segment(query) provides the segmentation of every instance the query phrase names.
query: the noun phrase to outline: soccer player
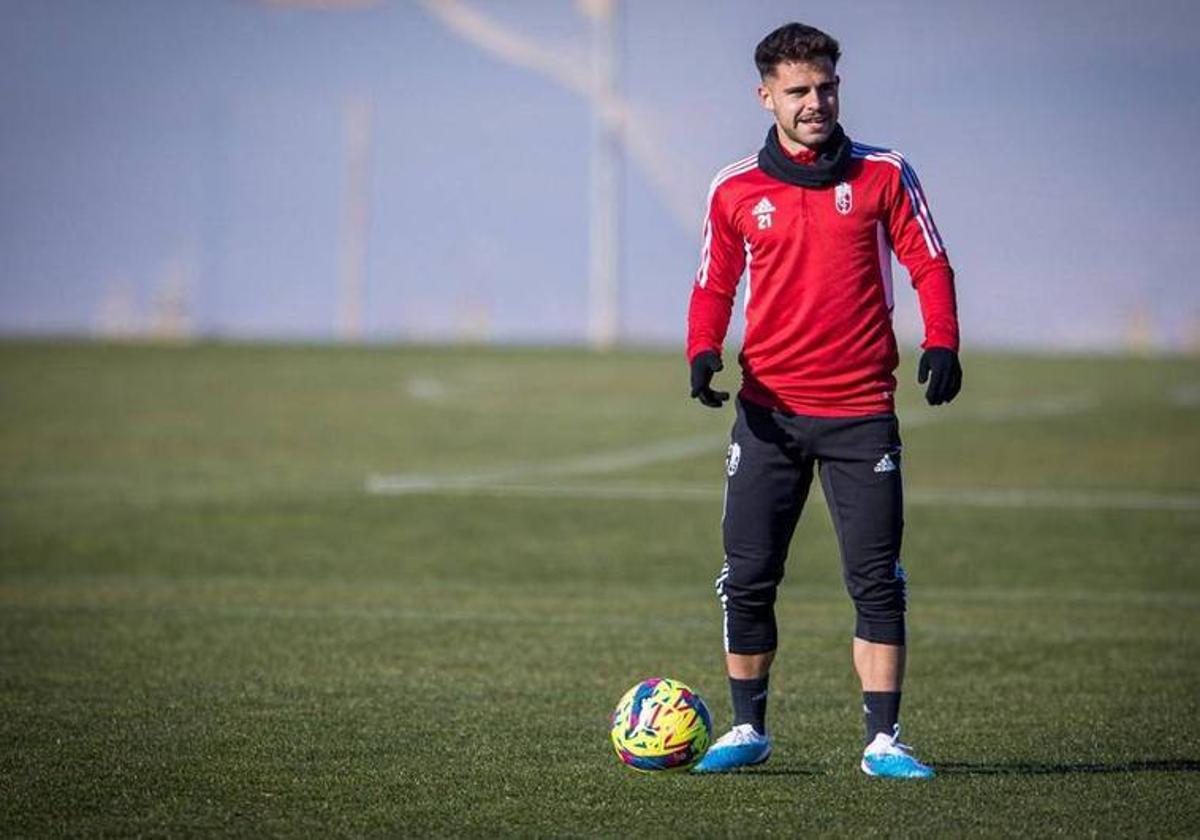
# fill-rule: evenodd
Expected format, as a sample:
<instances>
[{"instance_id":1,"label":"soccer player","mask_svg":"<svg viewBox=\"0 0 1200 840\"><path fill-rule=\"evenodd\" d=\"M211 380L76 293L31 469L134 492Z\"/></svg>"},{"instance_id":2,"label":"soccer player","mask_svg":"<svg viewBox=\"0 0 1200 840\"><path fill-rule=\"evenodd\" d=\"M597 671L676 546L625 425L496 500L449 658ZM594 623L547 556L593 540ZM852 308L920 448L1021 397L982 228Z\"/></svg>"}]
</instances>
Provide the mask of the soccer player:
<instances>
[{"instance_id":1,"label":"soccer player","mask_svg":"<svg viewBox=\"0 0 1200 840\"><path fill-rule=\"evenodd\" d=\"M892 326L891 252L897 254L918 294L925 332L918 377L932 406L950 402L961 388L954 275L915 171L898 152L849 140L839 122L838 41L818 29L792 22L765 36L754 55L761 79L757 97L774 118L762 150L720 170L710 187L700 266L691 292L687 343L692 398L717 409L730 395L713 387L739 278L747 276L742 380L728 454L723 533L725 560L716 584L723 612L726 660L734 711L734 727L712 745L696 771L719 772L764 762L772 750L765 722L769 672L778 642L774 605L791 538L817 469L840 546L845 584L856 610L852 658L861 683L867 737L860 768L871 776L925 778L934 775L899 739L898 716L905 663L905 576L900 560L902 526L901 441L893 404L898 353Z\"/></svg>"}]
</instances>

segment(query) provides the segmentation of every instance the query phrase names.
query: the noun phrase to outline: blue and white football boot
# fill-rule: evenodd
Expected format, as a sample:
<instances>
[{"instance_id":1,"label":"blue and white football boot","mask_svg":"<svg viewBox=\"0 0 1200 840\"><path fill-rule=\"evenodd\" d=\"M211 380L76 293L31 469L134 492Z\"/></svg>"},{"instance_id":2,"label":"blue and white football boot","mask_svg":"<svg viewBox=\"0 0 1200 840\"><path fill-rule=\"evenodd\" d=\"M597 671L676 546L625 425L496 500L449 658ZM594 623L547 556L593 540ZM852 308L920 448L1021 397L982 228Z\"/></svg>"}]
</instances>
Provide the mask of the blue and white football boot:
<instances>
[{"instance_id":1,"label":"blue and white football boot","mask_svg":"<svg viewBox=\"0 0 1200 840\"><path fill-rule=\"evenodd\" d=\"M758 733L750 723L744 723L736 726L711 745L701 760L691 770L695 773L710 773L727 772L738 768L760 764L766 761L772 752L770 737Z\"/></svg>"},{"instance_id":2,"label":"blue and white football boot","mask_svg":"<svg viewBox=\"0 0 1200 840\"><path fill-rule=\"evenodd\" d=\"M900 725L896 724L893 736L882 732L877 733L874 740L865 748L860 766L863 772L870 776L892 778L921 779L931 778L935 776L934 770L916 759L910 746L900 743L899 738Z\"/></svg>"}]
</instances>

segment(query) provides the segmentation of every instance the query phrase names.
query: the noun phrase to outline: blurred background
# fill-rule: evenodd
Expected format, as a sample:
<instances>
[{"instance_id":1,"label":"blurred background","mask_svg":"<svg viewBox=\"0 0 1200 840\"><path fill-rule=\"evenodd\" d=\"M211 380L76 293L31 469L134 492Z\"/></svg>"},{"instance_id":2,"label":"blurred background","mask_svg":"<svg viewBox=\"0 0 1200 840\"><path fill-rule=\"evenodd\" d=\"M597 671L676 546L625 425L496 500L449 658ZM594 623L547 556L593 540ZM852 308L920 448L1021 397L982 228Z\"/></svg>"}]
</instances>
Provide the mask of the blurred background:
<instances>
[{"instance_id":1,"label":"blurred background","mask_svg":"<svg viewBox=\"0 0 1200 840\"><path fill-rule=\"evenodd\" d=\"M825 29L842 41L843 123L853 138L902 150L920 173L959 276L963 336L969 346L1074 351L1196 352L1199 347L1200 174L1189 145L1200 132L1199 5L1189 0L1012 2L685 2L681 0L170 0L3 0L0 17L0 334L117 337L680 345L705 196L713 172L758 148L769 120L755 100L754 44L770 29L795 18ZM900 293L896 318L902 341L914 345L921 336L913 294Z\"/></svg>"},{"instance_id":2,"label":"blurred background","mask_svg":"<svg viewBox=\"0 0 1200 840\"><path fill-rule=\"evenodd\" d=\"M0 0L0 744L0 837L117 836L874 836L893 828L915 836L1109 836L1200 837L1200 283L1200 172L1189 145L1200 135L1200 1L757 2L708 0ZM786 638L772 683L771 730L780 747L767 773L702 791L685 775L646 781L617 766L607 736L612 706L629 686L651 674L680 678L707 697L719 730L728 719L719 604L711 585L723 561L720 524L731 408L712 412L689 401L682 345L706 193L715 171L757 150L770 121L757 102L753 48L769 30L799 18L842 40L842 121L853 138L902 150L919 172L958 275L967 387L951 408L925 406L914 372L920 320L912 291L897 291L907 568L913 575L913 651L903 725L943 777L917 797L865 791L856 765L863 730L845 642L854 625L826 504L810 501L799 524L778 613Z\"/></svg>"}]
</instances>

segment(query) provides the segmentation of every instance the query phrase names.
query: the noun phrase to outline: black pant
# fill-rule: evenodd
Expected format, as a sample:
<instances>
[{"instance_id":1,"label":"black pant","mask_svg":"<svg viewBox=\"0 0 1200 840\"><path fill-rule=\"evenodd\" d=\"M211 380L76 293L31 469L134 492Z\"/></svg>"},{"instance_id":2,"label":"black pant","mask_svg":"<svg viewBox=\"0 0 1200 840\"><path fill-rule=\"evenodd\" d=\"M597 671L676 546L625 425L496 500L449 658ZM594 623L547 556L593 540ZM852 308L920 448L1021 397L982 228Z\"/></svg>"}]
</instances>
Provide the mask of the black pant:
<instances>
[{"instance_id":1,"label":"black pant","mask_svg":"<svg viewBox=\"0 0 1200 840\"><path fill-rule=\"evenodd\" d=\"M819 473L841 550L844 580L857 612L855 635L869 641L903 645L905 638L905 576L899 561L903 526L899 424L894 414L841 418L800 416L780 413L739 398L728 458L723 526L725 562L716 584L725 616L725 648L731 653L750 654L774 650L778 644L774 607L777 587L783 577L789 544L809 491L815 464Z\"/></svg>"}]
</instances>

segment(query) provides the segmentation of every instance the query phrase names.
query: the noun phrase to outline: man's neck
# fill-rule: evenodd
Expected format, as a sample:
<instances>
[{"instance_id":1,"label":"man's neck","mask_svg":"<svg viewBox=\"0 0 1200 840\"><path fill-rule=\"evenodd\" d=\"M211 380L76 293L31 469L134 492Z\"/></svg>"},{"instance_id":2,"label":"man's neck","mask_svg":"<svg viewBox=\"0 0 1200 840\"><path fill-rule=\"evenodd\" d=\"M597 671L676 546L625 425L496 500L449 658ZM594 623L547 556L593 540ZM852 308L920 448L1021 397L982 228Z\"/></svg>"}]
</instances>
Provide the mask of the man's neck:
<instances>
[{"instance_id":1,"label":"man's neck","mask_svg":"<svg viewBox=\"0 0 1200 840\"><path fill-rule=\"evenodd\" d=\"M781 146L788 155L794 158L810 157L819 153L820 147L811 147L805 144L795 141L777 126L776 133Z\"/></svg>"}]
</instances>

